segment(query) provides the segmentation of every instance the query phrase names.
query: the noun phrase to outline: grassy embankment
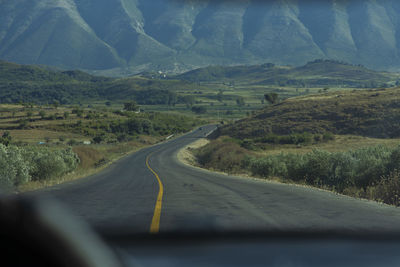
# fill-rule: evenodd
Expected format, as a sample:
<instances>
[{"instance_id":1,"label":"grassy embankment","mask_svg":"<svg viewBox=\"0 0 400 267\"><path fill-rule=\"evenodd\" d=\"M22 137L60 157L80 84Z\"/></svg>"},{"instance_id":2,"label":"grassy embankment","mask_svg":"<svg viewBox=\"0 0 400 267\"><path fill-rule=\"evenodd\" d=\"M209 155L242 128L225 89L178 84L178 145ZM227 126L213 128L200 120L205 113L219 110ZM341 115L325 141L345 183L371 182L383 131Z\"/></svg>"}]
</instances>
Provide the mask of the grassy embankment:
<instances>
[{"instance_id":1,"label":"grassy embankment","mask_svg":"<svg viewBox=\"0 0 400 267\"><path fill-rule=\"evenodd\" d=\"M400 92L398 88L390 89L358 91L346 91L300 97L289 99L279 104L265 108L253 116L221 128L219 132L220 137L205 146L194 151L200 166L215 170L231 173L243 173L266 179L274 179L282 182L295 183L314 186L353 196L371 199L395 205L400 205L400 177L398 171L400 167L400 106L398 102Z\"/></svg>"},{"instance_id":2,"label":"grassy embankment","mask_svg":"<svg viewBox=\"0 0 400 267\"><path fill-rule=\"evenodd\" d=\"M10 136L12 141L8 144L7 137L1 138L0 142L9 146L4 155L8 155L8 162L3 159L0 164L21 164L13 155L14 151L21 152L18 157L32 160L32 166L28 165L29 173L22 179L17 177L15 181L8 181L13 190L22 191L31 190L87 176L99 171L121 157L137 150L165 139L167 135L183 133L204 122L195 118L177 115L154 113L138 113L109 109L81 108L77 107L57 106L19 105L4 104L0 106L0 136ZM44 163L45 159L51 160L51 153L58 153L63 151L69 147L79 158L79 165L74 170L62 171L64 163L49 162L46 166L50 166L48 173L53 172L45 179L38 175L34 168L39 168L36 162ZM58 163L62 165L58 170L49 170ZM6 180L7 173L0 180ZM90 142L90 145L84 145L83 142ZM14 170L18 170L19 166L15 166Z\"/></svg>"}]
</instances>

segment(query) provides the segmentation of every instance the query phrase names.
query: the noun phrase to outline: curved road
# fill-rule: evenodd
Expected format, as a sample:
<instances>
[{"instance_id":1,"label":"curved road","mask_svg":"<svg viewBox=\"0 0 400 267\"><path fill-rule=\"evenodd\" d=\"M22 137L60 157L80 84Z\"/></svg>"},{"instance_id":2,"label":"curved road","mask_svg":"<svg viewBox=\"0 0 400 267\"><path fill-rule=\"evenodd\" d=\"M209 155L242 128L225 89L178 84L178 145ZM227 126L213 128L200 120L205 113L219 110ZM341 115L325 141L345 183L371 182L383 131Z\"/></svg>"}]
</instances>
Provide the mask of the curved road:
<instances>
[{"instance_id":1,"label":"curved road","mask_svg":"<svg viewBox=\"0 0 400 267\"><path fill-rule=\"evenodd\" d=\"M273 183L262 181L218 174L185 165L178 161L176 155L181 148L213 130L214 126L207 126L165 143L144 149L124 158L97 175L47 189L40 192L60 200L76 213L102 232L106 229L134 233L149 231L151 224L158 232L158 225L154 225L153 217L160 207L156 208L156 204L160 191L160 186L155 174L157 174L162 184L161 218L157 219L160 231L227 230L254 230L258 229L269 230L279 229L300 230L380 230L400 230L400 209L368 201L355 199L311 188ZM145 166L147 157L149 166Z\"/></svg>"}]
</instances>

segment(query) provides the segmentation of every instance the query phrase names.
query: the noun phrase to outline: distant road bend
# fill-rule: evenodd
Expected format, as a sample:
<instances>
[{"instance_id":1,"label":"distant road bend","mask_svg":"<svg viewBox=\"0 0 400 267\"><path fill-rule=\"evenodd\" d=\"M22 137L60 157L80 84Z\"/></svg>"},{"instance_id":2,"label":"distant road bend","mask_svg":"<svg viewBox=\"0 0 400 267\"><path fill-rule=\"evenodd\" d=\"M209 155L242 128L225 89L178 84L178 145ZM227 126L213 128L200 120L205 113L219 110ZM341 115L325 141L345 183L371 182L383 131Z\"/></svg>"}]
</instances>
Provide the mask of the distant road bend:
<instances>
[{"instance_id":1,"label":"distant road bend","mask_svg":"<svg viewBox=\"0 0 400 267\"><path fill-rule=\"evenodd\" d=\"M400 230L400 209L368 201L355 199L316 189L299 186L287 185L224 175L188 166L178 161L176 155L180 149L213 130L216 126L206 126L164 143L141 150L120 160L99 174L86 178L40 191L39 194L49 195L58 199L97 229L116 229L134 233L141 232L195 231L220 230L272 230L276 229L303 230L330 230L334 229L355 230Z\"/></svg>"}]
</instances>

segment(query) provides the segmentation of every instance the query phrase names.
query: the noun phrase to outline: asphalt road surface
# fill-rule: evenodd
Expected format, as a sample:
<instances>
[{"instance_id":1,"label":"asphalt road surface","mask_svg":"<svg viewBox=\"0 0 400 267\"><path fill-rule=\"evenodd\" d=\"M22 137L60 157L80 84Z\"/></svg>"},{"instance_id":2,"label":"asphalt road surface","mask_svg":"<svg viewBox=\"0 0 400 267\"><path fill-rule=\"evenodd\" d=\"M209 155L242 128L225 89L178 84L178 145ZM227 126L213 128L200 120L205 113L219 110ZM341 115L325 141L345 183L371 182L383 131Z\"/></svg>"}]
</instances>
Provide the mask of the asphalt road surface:
<instances>
[{"instance_id":1,"label":"asphalt road surface","mask_svg":"<svg viewBox=\"0 0 400 267\"><path fill-rule=\"evenodd\" d=\"M96 175L69 183L42 190L39 194L49 195L59 200L98 230L112 229L131 233L180 231L269 230L358 230L400 231L400 209L369 201L356 199L312 188L274 183L259 180L230 176L214 173L186 165L178 161L176 155L181 148L213 130L216 126L207 126L180 137L158 145L141 150L118 161L102 172Z\"/></svg>"}]
</instances>

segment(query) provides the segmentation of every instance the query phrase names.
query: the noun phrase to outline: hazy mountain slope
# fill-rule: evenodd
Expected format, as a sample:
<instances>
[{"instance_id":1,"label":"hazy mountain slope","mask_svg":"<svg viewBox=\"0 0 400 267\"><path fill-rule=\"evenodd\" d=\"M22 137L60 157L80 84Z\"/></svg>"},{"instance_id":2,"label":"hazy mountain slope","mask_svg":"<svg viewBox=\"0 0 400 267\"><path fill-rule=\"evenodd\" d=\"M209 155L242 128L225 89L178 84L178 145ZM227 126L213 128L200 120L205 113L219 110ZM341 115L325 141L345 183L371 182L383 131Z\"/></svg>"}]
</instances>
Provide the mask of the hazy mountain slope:
<instances>
[{"instance_id":1,"label":"hazy mountain slope","mask_svg":"<svg viewBox=\"0 0 400 267\"><path fill-rule=\"evenodd\" d=\"M143 64L155 58L170 56L174 54L173 50L161 44L145 33L144 28L144 19L137 5L136 1L122 0L95 1L81 0L76 0L78 8L82 17L94 30L99 37L115 49L120 57L128 64Z\"/></svg>"},{"instance_id":2,"label":"hazy mountain slope","mask_svg":"<svg viewBox=\"0 0 400 267\"><path fill-rule=\"evenodd\" d=\"M346 7L347 6L346 1L336 1L332 0L326 1L316 1L311 5L307 5L307 0L303 1L306 4L300 5L299 14L299 18L300 20L308 30L317 46L322 50L326 57L333 59L346 59L346 61L356 61L357 48L354 42L349 22L349 16Z\"/></svg>"},{"instance_id":3,"label":"hazy mountain slope","mask_svg":"<svg viewBox=\"0 0 400 267\"><path fill-rule=\"evenodd\" d=\"M1 4L0 13L1 22L0 25L0 54L2 58L18 62L29 63L47 64L70 68L86 68L90 69L99 68L107 68L120 66L121 62L115 54L114 49L97 37L92 30L81 18L75 7L74 1L35 1L26 0L22 1L5 1Z\"/></svg>"},{"instance_id":4,"label":"hazy mountain slope","mask_svg":"<svg viewBox=\"0 0 400 267\"><path fill-rule=\"evenodd\" d=\"M298 17L299 11L295 1L280 1L269 1L260 8L258 2L254 2L249 8L248 12L253 12L253 14L247 16L249 20L255 20L251 23L257 27L253 38L249 38L246 47L253 54L259 56L275 63L297 64L301 64L309 58L320 58L324 56L321 50L315 43L311 35L305 26L301 22Z\"/></svg>"},{"instance_id":5,"label":"hazy mountain slope","mask_svg":"<svg viewBox=\"0 0 400 267\"><path fill-rule=\"evenodd\" d=\"M301 65L318 58L325 58L346 61L355 64L362 64L370 68L398 70L400 66L400 2L395 0L378 1L374 0L272 0L268 1L252 0L222 0L216 1L202 0L16 0L14 1L0 1L0 58L21 63L46 64L66 68L78 68L90 70L114 70L108 73L129 73L145 69L172 71L181 71L212 64L257 64L265 62L284 64Z\"/></svg>"}]
</instances>

